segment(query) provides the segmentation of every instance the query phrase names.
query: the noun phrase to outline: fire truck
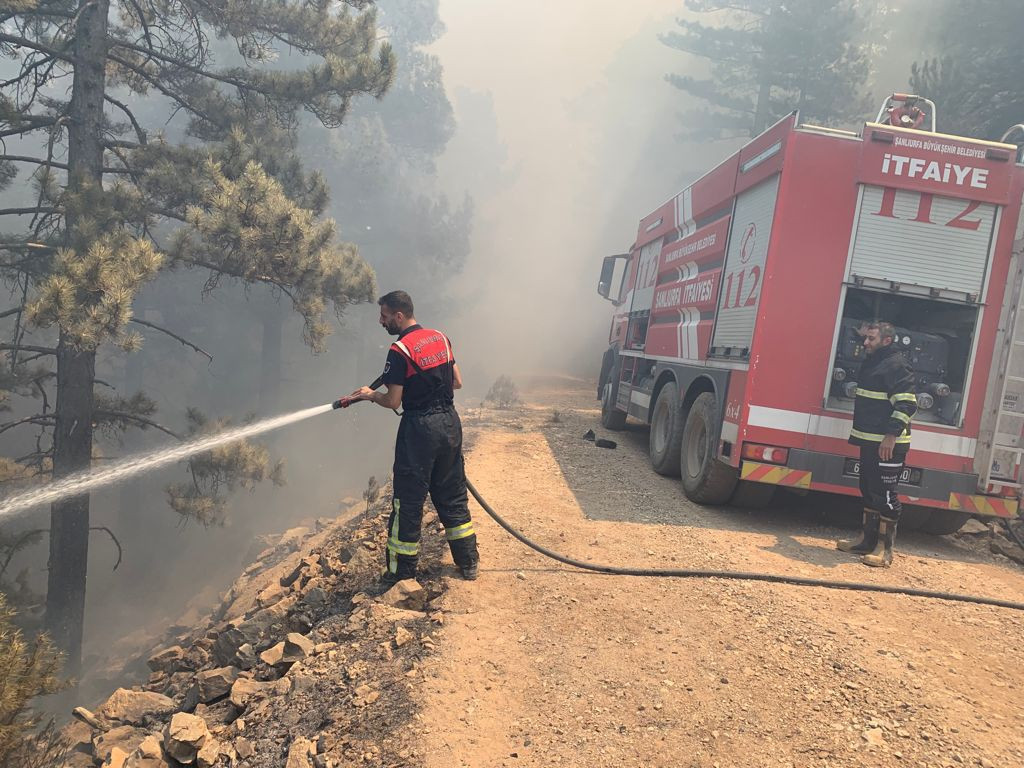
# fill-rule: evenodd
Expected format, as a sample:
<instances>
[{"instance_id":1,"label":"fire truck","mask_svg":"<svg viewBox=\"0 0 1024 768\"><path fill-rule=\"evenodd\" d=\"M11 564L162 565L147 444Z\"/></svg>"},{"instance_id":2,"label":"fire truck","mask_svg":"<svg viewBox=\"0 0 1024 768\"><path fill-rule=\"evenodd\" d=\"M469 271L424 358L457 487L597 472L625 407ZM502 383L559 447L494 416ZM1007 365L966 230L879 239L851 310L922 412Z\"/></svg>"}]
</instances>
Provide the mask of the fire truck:
<instances>
[{"instance_id":1,"label":"fire truck","mask_svg":"<svg viewBox=\"0 0 1024 768\"><path fill-rule=\"evenodd\" d=\"M915 369L919 396L910 453L898 488L906 506L903 524L937 534L954 532L971 515L1016 517L1024 449L1024 220L1021 213L1024 167L1009 134L998 142L935 133L935 104L918 96L894 93L859 133L802 123L791 113L640 221L635 242L628 252L604 258L597 292L615 306L598 382L602 425L609 430L623 429L629 417L649 424L649 454L655 472L680 476L685 494L697 503L765 506L780 488L858 496L858 449L848 444L864 323L882 319L897 327L896 343Z\"/></svg>"}]
</instances>

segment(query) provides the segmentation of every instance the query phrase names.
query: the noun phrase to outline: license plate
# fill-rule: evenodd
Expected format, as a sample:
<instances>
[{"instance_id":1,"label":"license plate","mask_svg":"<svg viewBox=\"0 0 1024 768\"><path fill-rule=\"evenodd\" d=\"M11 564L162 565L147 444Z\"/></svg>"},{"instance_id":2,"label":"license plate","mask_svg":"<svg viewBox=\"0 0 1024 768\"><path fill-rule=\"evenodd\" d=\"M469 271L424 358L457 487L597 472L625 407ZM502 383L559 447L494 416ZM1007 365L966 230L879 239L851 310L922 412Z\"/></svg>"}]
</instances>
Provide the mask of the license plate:
<instances>
[{"instance_id":1,"label":"license plate","mask_svg":"<svg viewBox=\"0 0 1024 768\"><path fill-rule=\"evenodd\" d=\"M920 468L904 467L901 472L899 482L905 485L920 486L922 480L923 472ZM860 473L860 461L857 459L851 459L847 458L845 462L843 475L850 477L859 477Z\"/></svg>"}]
</instances>

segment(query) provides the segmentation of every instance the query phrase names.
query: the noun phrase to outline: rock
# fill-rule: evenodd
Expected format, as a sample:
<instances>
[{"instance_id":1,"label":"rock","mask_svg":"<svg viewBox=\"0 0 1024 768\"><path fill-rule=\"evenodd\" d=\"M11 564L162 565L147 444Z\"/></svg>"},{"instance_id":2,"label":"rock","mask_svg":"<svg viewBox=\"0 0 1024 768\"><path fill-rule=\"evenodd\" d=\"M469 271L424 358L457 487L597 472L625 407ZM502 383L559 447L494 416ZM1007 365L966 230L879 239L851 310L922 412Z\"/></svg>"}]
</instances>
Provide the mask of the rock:
<instances>
[{"instance_id":1,"label":"rock","mask_svg":"<svg viewBox=\"0 0 1024 768\"><path fill-rule=\"evenodd\" d=\"M279 579L280 586L284 588L290 588L302 575L304 564L300 561L289 573Z\"/></svg>"},{"instance_id":2,"label":"rock","mask_svg":"<svg viewBox=\"0 0 1024 768\"><path fill-rule=\"evenodd\" d=\"M124 767L129 756L128 752L118 747L114 747L108 757L102 764L103 768L124 768Z\"/></svg>"},{"instance_id":3,"label":"rock","mask_svg":"<svg viewBox=\"0 0 1024 768\"><path fill-rule=\"evenodd\" d=\"M263 662L271 666L277 666L283 662L285 643L282 641L261 653L260 658Z\"/></svg>"},{"instance_id":4,"label":"rock","mask_svg":"<svg viewBox=\"0 0 1024 768\"><path fill-rule=\"evenodd\" d=\"M238 678L233 684L230 691L230 700L233 705L239 709L244 710L254 699L266 696L270 690L274 687L275 682L261 682L245 678Z\"/></svg>"},{"instance_id":5,"label":"rock","mask_svg":"<svg viewBox=\"0 0 1024 768\"><path fill-rule=\"evenodd\" d=\"M220 744L214 738L210 737L202 745L197 754L196 761L200 768L212 768L217 762L221 749Z\"/></svg>"},{"instance_id":6,"label":"rock","mask_svg":"<svg viewBox=\"0 0 1024 768\"><path fill-rule=\"evenodd\" d=\"M313 641L303 635L294 632L287 635L284 644L282 661L286 663L289 662L301 661L312 654L315 647Z\"/></svg>"},{"instance_id":7,"label":"rock","mask_svg":"<svg viewBox=\"0 0 1024 768\"><path fill-rule=\"evenodd\" d=\"M299 693L307 691L313 688L315 684L315 679L312 675L304 673L288 674L292 681L290 693Z\"/></svg>"},{"instance_id":8,"label":"rock","mask_svg":"<svg viewBox=\"0 0 1024 768\"><path fill-rule=\"evenodd\" d=\"M353 700L353 704L358 707L368 706L380 698L380 692L365 684L364 684L357 687L354 692L355 696Z\"/></svg>"},{"instance_id":9,"label":"rock","mask_svg":"<svg viewBox=\"0 0 1024 768\"><path fill-rule=\"evenodd\" d=\"M281 536L277 543L278 547L284 548L290 551L296 551L299 547L303 539L312 532L308 527L296 527L286 531Z\"/></svg>"},{"instance_id":10,"label":"rock","mask_svg":"<svg viewBox=\"0 0 1024 768\"><path fill-rule=\"evenodd\" d=\"M193 682L185 692L180 707L180 711L191 713L195 710L200 703L199 683Z\"/></svg>"},{"instance_id":11,"label":"rock","mask_svg":"<svg viewBox=\"0 0 1024 768\"><path fill-rule=\"evenodd\" d=\"M197 676L197 682L199 690L199 700L203 703L208 703L226 695L232 690L232 686L239 677L239 668L229 666L202 671Z\"/></svg>"},{"instance_id":12,"label":"rock","mask_svg":"<svg viewBox=\"0 0 1024 768\"><path fill-rule=\"evenodd\" d=\"M1002 555L1020 564L1024 565L1024 551L1018 546L1005 537L999 534L994 534L990 542L990 550L994 553Z\"/></svg>"},{"instance_id":13,"label":"rock","mask_svg":"<svg viewBox=\"0 0 1024 768\"><path fill-rule=\"evenodd\" d=\"M254 750L250 741L244 737L237 737L234 743L234 748L239 758L245 760L252 756Z\"/></svg>"},{"instance_id":14,"label":"rock","mask_svg":"<svg viewBox=\"0 0 1024 768\"><path fill-rule=\"evenodd\" d=\"M179 645L175 645L159 651L151 656L147 662L148 667L154 672L170 672L177 671L185 658L185 650Z\"/></svg>"},{"instance_id":15,"label":"rock","mask_svg":"<svg viewBox=\"0 0 1024 768\"><path fill-rule=\"evenodd\" d=\"M274 604L281 600L286 594L285 589L278 583L272 583L257 595L257 601L260 606L265 608Z\"/></svg>"},{"instance_id":16,"label":"rock","mask_svg":"<svg viewBox=\"0 0 1024 768\"><path fill-rule=\"evenodd\" d=\"M69 752L65 755L61 764L61 768L95 768L96 765L90 748L89 753L75 752Z\"/></svg>"},{"instance_id":17,"label":"rock","mask_svg":"<svg viewBox=\"0 0 1024 768\"><path fill-rule=\"evenodd\" d=\"M312 768L312 764L310 760L311 742L305 738L300 736L295 738L290 745L285 768Z\"/></svg>"},{"instance_id":18,"label":"rock","mask_svg":"<svg viewBox=\"0 0 1024 768\"><path fill-rule=\"evenodd\" d=\"M139 745L135 752L131 754L125 764L125 768L169 768L170 764L164 756L160 737L155 734L149 734Z\"/></svg>"},{"instance_id":19,"label":"rock","mask_svg":"<svg viewBox=\"0 0 1024 768\"><path fill-rule=\"evenodd\" d=\"M380 599L382 603L395 607L417 611L422 611L427 601L428 596L426 591L415 579L407 579L398 582L385 593Z\"/></svg>"},{"instance_id":20,"label":"rock","mask_svg":"<svg viewBox=\"0 0 1024 768\"><path fill-rule=\"evenodd\" d=\"M93 745L93 754L98 761L105 761L110 758L112 751L116 748L122 750L126 756L135 750L135 749L145 736L145 732L130 725L123 725L95 735L92 741Z\"/></svg>"},{"instance_id":21,"label":"rock","mask_svg":"<svg viewBox=\"0 0 1024 768\"><path fill-rule=\"evenodd\" d=\"M174 715L164 731L163 747L168 756L181 763L188 764L195 762L197 754L205 742L210 736L208 728L204 720L197 716L179 712Z\"/></svg>"},{"instance_id":22,"label":"rock","mask_svg":"<svg viewBox=\"0 0 1024 768\"><path fill-rule=\"evenodd\" d=\"M315 586L307 591L303 599L305 603L313 607L318 607L324 605L328 600L328 594L324 589L318 586Z\"/></svg>"},{"instance_id":23,"label":"rock","mask_svg":"<svg viewBox=\"0 0 1024 768\"><path fill-rule=\"evenodd\" d=\"M986 534L990 532L988 526L974 518L969 518L959 530L958 533L965 534Z\"/></svg>"},{"instance_id":24,"label":"rock","mask_svg":"<svg viewBox=\"0 0 1024 768\"><path fill-rule=\"evenodd\" d=\"M138 691L122 688L115 691L99 709L99 714L108 719L130 724L141 725L144 717L148 716L159 717L175 712L177 707L173 700L159 693Z\"/></svg>"},{"instance_id":25,"label":"rock","mask_svg":"<svg viewBox=\"0 0 1024 768\"><path fill-rule=\"evenodd\" d=\"M225 699L217 702L211 705L202 704L198 705L194 713L197 716L202 718L210 729L214 730L220 726L228 725L238 717L239 713L239 709L231 702Z\"/></svg>"},{"instance_id":26,"label":"rock","mask_svg":"<svg viewBox=\"0 0 1024 768\"><path fill-rule=\"evenodd\" d=\"M69 752L88 754L91 758L93 748L92 743L93 736L96 729L88 725L84 722L74 721L61 729L61 735L66 740Z\"/></svg>"},{"instance_id":27,"label":"rock","mask_svg":"<svg viewBox=\"0 0 1024 768\"><path fill-rule=\"evenodd\" d=\"M387 623L402 624L424 618L426 614L424 612L395 608L389 605L376 603L370 605L366 610L366 614L370 620L376 623Z\"/></svg>"},{"instance_id":28,"label":"rock","mask_svg":"<svg viewBox=\"0 0 1024 768\"><path fill-rule=\"evenodd\" d=\"M91 729L96 730L104 730L105 726L101 723L91 711L83 707L76 707L72 712L73 717L80 721Z\"/></svg>"},{"instance_id":29,"label":"rock","mask_svg":"<svg viewBox=\"0 0 1024 768\"><path fill-rule=\"evenodd\" d=\"M394 641L396 647L401 647L403 646L413 639L413 635L408 630L401 626L399 626L396 630Z\"/></svg>"},{"instance_id":30,"label":"rock","mask_svg":"<svg viewBox=\"0 0 1024 768\"><path fill-rule=\"evenodd\" d=\"M876 747L882 746L885 743L883 730L880 728L869 728L862 733L862 737L869 746Z\"/></svg>"},{"instance_id":31,"label":"rock","mask_svg":"<svg viewBox=\"0 0 1024 768\"><path fill-rule=\"evenodd\" d=\"M241 669L248 670L255 666L258 662L258 657L251 643L246 642L239 647L235 657Z\"/></svg>"}]
</instances>

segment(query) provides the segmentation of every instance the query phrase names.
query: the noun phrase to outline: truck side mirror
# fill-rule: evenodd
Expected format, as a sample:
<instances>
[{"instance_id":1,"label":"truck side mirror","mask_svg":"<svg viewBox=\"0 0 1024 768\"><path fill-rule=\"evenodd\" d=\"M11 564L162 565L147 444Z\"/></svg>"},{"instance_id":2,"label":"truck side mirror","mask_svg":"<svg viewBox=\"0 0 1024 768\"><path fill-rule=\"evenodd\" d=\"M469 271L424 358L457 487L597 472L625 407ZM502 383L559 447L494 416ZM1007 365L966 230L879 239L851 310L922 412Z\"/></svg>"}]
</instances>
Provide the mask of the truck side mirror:
<instances>
[{"instance_id":1,"label":"truck side mirror","mask_svg":"<svg viewBox=\"0 0 1024 768\"><path fill-rule=\"evenodd\" d=\"M619 254L604 258L602 265L597 291L600 296L614 303L619 302L619 290L613 295L613 286L621 287L625 272L625 267L628 263L630 254Z\"/></svg>"}]
</instances>

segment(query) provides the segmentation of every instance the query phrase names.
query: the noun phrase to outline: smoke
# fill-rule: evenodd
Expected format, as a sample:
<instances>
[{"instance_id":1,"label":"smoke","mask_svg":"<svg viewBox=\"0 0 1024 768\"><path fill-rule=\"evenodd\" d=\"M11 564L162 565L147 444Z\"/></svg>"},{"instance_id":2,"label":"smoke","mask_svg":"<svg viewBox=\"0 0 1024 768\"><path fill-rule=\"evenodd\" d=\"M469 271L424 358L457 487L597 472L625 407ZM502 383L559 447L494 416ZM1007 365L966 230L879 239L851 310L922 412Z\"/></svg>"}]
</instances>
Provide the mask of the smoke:
<instances>
[{"instance_id":1,"label":"smoke","mask_svg":"<svg viewBox=\"0 0 1024 768\"><path fill-rule=\"evenodd\" d=\"M678 0L645 0L627 4L602 4L599 11L585 0L558 2L501 2L482 5L471 0L442 0L441 9L448 32L431 48L444 65L448 91L455 94L457 132L439 166L442 178L453 184L466 184L476 203L473 250L463 275L457 279L451 331L470 387L476 374L490 381L499 374L541 370L592 374L600 358L612 307L595 294L601 257L629 248L640 216L675 192L681 170L690 167L670 149L674 133L673 104L679 95L662 77L679 62L657 38L682 10ZM651 174L653 149L666 150L655 173ZM619 194L626 187L642 193L625 201Z\"/></svg>"}]
</instances>

